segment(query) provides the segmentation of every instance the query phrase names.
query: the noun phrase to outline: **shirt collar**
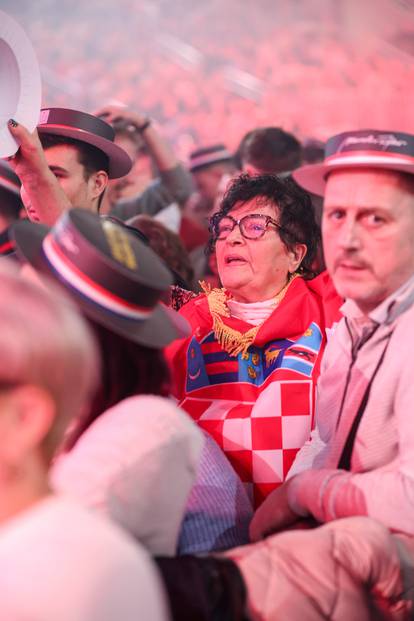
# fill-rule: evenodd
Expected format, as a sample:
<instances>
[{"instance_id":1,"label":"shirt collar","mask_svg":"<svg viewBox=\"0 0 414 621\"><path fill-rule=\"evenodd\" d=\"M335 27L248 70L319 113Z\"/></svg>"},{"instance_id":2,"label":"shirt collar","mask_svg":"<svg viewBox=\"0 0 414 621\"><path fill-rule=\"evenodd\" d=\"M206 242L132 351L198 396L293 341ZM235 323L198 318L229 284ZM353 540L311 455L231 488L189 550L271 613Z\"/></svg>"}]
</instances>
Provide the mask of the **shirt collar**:
<instances>
[{"instance_id":1,"label":"shirt collar","mask_svg":"<svg viewBox=\"0 0 414 621\"><path fill-rule=\"evenodd\" d=\"M365 316L353 300L347 299L340 309L343 315L351 321L354 327L372 324L384 324L392 322L400 313L413 304L414 300L414 274L399 288L389 296L371 312Z\"/></svg>"}]
</instances>

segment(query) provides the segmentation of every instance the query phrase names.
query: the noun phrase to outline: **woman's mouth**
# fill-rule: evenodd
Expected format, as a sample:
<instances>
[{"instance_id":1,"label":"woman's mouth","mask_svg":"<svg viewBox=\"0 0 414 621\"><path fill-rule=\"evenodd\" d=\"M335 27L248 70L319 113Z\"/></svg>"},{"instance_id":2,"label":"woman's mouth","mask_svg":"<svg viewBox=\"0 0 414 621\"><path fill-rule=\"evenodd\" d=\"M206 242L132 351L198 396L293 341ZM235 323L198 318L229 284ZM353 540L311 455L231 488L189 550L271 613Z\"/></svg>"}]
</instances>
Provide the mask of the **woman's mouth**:
<instances>
[{"instance_id":1,"label":"woman's mouth","mask_svg":"<svg viewBox=\"0 0 414 621\"><path fill-rule=\"evenodd\" d=\"M225 265L235 265L235 266L239 265L243 265L247 263L247 260L242 257L238 255L227 255L224 260Z\"/></svg>"}]
</instances>

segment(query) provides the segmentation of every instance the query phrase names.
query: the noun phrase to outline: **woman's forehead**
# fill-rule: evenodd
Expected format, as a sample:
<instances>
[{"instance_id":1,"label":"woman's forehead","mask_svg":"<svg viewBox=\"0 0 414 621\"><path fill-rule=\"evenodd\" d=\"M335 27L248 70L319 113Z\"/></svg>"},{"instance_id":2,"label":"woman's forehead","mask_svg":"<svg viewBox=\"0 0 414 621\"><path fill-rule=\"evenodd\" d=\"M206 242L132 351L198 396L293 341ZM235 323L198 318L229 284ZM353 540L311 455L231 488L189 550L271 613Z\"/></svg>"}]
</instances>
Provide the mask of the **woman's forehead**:
<instances>
[{"instance_id":1,"label":"woman's forehead","mask_svg":"<svg viewBox=\"0 0 414 621\"><path fill-rule=\"evenodd\" d=\"M278 211L277 207L266 197L256 197L248 201L236 203L234 207L230 210L229 214L233 215L237 215L238 219L248 214L257 213L267 215L274 217L277 215Z\"/></svg>"}]
</instances>

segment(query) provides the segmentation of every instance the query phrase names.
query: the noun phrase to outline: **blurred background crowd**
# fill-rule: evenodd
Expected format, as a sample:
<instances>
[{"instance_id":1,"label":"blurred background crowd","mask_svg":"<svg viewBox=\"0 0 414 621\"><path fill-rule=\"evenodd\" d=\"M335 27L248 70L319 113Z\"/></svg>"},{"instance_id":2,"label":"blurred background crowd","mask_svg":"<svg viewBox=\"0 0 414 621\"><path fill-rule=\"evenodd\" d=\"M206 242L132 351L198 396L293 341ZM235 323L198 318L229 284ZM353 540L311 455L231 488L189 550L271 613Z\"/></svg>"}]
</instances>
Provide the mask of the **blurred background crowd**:
<instances>
[{"instance_id":1,"label":"blurred background crowd","mask_svg":"<svg viewBox=\"0 0 414 621\"><path fill-rule=\"evenodd\" d=\"M196 0L119 0L115 2L92 0L88 2L41 0L2 0L1 7L18 20L26 30L34 45L42 71L44 104L77 108L89 112L106 103L122 103L145 112L160 122L180 158L185 159L191 150L201 145L223 142L230 148L236 148L243 134L254 127L269 125L281 126L303 140L310 137L324 140L334 133L360 127L395 128L408 132L413 121L414 97L411 87L414 69L414 21L412 0L377 0L373 3L353 0L211 0L207 3Z\"/></svg>"},{"instance_id":2,"label":"blurred background crowd","mask_svg":"<svg viewBox=\"0 0 414 621\"><path fill-rule=\"evenodd\" d=\"M3 42L7 13L23 26L34 47L42 76L42 108L36 131L29 131L17 108L0 116L19 148L7 161L0 158L0 257L0 347L0 568L1 621L230 620L310 619L408 621L414 608L414 452L412 369L414 305L414 0L87 0L0 0L0 72L6 104L10 79L3 79L11 57ZM22 86L14 99L34 99Z\"/></svg>"}]
</instances>

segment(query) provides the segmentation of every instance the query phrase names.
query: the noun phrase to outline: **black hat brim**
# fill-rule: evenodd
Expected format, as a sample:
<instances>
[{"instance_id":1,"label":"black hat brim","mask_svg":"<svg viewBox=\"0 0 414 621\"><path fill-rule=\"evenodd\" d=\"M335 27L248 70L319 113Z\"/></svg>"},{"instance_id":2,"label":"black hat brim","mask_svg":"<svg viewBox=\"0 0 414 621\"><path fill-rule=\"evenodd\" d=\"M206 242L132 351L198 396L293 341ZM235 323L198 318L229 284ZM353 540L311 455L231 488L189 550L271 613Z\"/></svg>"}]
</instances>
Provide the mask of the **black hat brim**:
<instances>
[{"instance_id":1,"label":"black hat brim","mask_svg":"<svg viewBox=\"0 0 414 621\"><path fill-rule=\"evenodd\" d=\"M45 259L42 248L43 241L50 229L44 225L25 221L20 221L12 226L11 235L15 242L17 253L26 261L41 273L51 277L62 285L70 294L84 314L89 318L118 334L132 341L151 348L159 349L166 346L177 338L184 338L190 334L190 327L186 319L171 309L162 304L158 303L151 314L147 319L140 321L132 319L125 319L98 306L59 278Z\"/></svg>"},{"instance_id":2,"label":"black hat brim","mask_svg":"<svg viewBox=\"0 0 414 621\"><path fill-rule=\"evenodd\" d=\"M87 143L95 147L107 155L109 160L109 167L108 176L112 179L123 177L129 173L132 167L132 162L129 156L123 149L113 142L93 133L80 129L68 126L61 126L50 124L52 125L38 125L37 130L40 135L47 134L63 136Z\"/></svg>"}]
</instances>

